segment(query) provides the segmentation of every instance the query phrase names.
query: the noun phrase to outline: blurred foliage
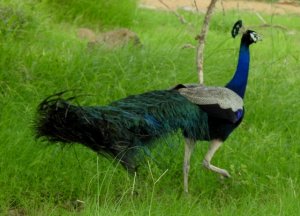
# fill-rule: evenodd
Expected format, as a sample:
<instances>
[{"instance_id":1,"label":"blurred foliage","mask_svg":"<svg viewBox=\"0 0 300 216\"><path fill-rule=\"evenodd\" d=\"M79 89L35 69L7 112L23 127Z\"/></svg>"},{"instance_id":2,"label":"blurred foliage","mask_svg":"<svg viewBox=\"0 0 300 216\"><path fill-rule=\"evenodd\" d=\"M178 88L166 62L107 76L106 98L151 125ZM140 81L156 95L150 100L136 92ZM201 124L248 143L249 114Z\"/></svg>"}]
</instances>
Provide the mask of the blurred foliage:
<instances>
[{"instance_id":1,"label":"blurred foliage","mask_svg":"<svg viewBox=\"0 0 300 216\"><path fill-rule=\"evenodd\" d=\"M44 0L44 2L53 13L57 15L58 21L71 21L80 24L85 24L87 25L96 24L101 28L109 26L120 26L127 27L132 24L133 19L137 5L137 0L108 0L79 0Z\"/></svg>"},{"instance_id":2,"label":"blurred foliage","mask_svg":"<svg viewBox=\"0 0 300 216\"><path fill-rule=\"evenodd\" d=\"M28 25L30 22L30 16L26 15L24 11L8 6L0 6L0 32L2 36L7 36L8 34L10 35L17 36L21 34Z\"/></svg>"}]
</instances>

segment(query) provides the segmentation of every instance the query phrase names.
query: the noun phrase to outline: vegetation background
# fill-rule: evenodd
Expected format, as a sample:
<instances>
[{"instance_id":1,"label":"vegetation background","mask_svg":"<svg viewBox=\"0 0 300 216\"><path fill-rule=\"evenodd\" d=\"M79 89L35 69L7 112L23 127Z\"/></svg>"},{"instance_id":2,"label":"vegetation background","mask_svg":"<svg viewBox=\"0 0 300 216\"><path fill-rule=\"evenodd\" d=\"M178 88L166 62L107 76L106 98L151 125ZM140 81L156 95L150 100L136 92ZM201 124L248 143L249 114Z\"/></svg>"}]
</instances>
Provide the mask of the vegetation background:
<instances>
[{"instance_id":1,"label":"vegetation background","mask_svg":"<svg viewBox=\"0 0 300 216\"><path fill-rule=\"evenodd\" d=\"M207 143L199 142L191 161L190 194L184 196L182 179L183 141L179 133L160 143L153 149L159 163L149 162L136 177L128 175L120 166L79 145L62 148L58 145L51 145L35 139L33 129L36 107L48 95L67 89L78 89L78 93L90 95L78 98L80 105L104 105L112 101L129 95L157 89L166 89L176 84L197 82L194 49L181 49L185 43L196 45L194 38L202 25L203 14L179 11L191 25L182 25L172 13L138 8L137 0L78 0L2 0L0 6L0 215L300 215L299 195L300 191L300 102L299 97L300 75L300 14L277 15L273 14L260 14L270 26L264 28L260 18L253 12L234 11L216 12L213 16L205 50L205 84L210 85L224 85L231 77L235 69L239 47L239 39L232 39L229 33L234 22L241 18L244 23L264 36L263 42L251 46L251 69L245 102L246 114L244 122L230 137L214 159L214 163L230 170L232 179L222 180L214 174L202 169L202 158L208 147ZM76 30L81 27L88 27L97 32L123 27L129 28L137 33L143 43L143 47L125 46L110 50L100 46L91 50L87 49L87 42L76 37Z\"/></svg>"}]
</instances>

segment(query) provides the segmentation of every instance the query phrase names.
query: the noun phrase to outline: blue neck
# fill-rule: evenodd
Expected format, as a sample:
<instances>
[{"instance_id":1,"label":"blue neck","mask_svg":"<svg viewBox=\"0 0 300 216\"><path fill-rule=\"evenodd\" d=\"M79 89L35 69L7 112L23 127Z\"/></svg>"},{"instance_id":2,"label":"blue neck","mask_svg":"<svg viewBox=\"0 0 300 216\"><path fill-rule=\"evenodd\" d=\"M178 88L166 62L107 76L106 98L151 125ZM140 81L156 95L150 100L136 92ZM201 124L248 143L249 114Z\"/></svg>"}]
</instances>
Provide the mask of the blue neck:
<instances>
[{"instance_id":1,"label":"blue neck","mask_svg":"<svg viewBox=\"0 0 300 216\"><path fill-rule=\"evenodd\" d=\"M242 42L240 47L238 64L237 67L236 71L233 77L230 82L225 86L230 89L236 93L241 97L244 98L244 96L247 84L249 67L250 62L250 58L249 45L245 44Z\"/></svg>"}]
</instances>

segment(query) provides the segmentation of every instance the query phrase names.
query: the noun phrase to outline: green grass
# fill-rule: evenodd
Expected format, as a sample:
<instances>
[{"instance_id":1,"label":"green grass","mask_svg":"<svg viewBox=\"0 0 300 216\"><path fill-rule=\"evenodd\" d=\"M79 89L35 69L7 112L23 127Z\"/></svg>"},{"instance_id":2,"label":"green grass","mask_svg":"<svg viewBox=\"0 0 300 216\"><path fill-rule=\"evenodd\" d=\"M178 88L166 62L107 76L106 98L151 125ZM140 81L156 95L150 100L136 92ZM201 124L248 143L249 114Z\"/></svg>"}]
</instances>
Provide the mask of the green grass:
<instances>
[{"instance_id":1,"label":"green grass","mask_svg":"<svg viewBox=\"0 0 300 216\"><path fill-rule=\"evenodd\" d=\"M97 26L95 27L101 28L113 25L122 26L129 26L132 24L133 18L135 14L135 10L137 5L137 0L124 0L126 1L112 0L107 1L99 0L89 0L91 1L83 0L79 1L77 0L43 0L46 11L50 11L56 15L56 21L65 21L75 23L78 25Z\"/></svg>"},{"instance_id":2,"label":"green grass","mask_svg":"<svg viewBox=\"0 0 300 216\"><path fill-rule=\"evenodd\" d=\"M183 193L182 169L183 151L183 141L181 136L171 136L166 143L174 143L172 148L162 149L164 157L158 159L163 166L159 168L152 160L135 179L114 163L79 145L66 148L54 145L48 146L43 142L35 140L32 128L36 107L41 100L52 93L68 89L79 89L80 93L92 95L79 98L78 103L88 105L104 104L131 94L136 94L155 89L164 89L179 83L197 82L197 75L195 71L195 51L191 49L181 49L182 45L188 43L196 44L194 37L198 31L202 18L193 14L183 14L196 28L194 29L181 25L172 13L143 10L134 10L129 27L139 34L144 48L125 47L112 51L99 49L88 51L85 43L77 39L74 33L81 23L87 23L94 18L83 17L80 23L69 19L62 20L59 13L52 13L46 2L39 3L34 1L26 4L21 1L3 1L3 7L11 7L15 12L4 15L13 25L1 26L0 47L0 213L5 215L8 210L17 209L28 215L76 215L78 210L80 215L284 215L300 215L299 195L300 191L300 147L299 143L300 127L299 91L300 81L300 29L298 16L273 16L263 15L267 22L284 26L289 30L258 27L260 20L252 13L229 12L224 16L220 13L214 15L205 50L205 84L210 85L224 85L231 77L235 69L240 39L231 39L229 33L232 25L239 17L248 25L264 36L263 42L251 46L251 69L245 102L246 116L243 123L230 137L214 158L214 163L228 169L232 175L232 179L222 181L214 174L202 169L201 163L208 146L205 142L199 142L191 161L190 194L186 196ZM85 202L83 210L72 204L76 198ZM129 26L121 21L109 25Z\"/></svg>"}]
</instances>

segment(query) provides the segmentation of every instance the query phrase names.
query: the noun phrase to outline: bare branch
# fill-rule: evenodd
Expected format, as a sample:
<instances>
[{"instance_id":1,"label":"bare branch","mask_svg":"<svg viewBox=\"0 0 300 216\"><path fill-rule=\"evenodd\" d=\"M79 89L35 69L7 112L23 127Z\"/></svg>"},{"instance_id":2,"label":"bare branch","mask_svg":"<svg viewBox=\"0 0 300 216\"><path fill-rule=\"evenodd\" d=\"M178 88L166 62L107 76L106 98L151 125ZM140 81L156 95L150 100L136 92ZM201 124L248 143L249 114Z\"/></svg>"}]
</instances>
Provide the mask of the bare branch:
<instances>
[{"instance_id":1,"label":"bare branch","mask_svg":"<svg viewBox=\"0 0 300 216\"><path fill-rule=\"evenodd\" d=\"M184 24L188 24L188 23L183 16L176 12L177 11L172 10L172 8L171 8L164 2L162 1L164 0L159 0L160 3L164 5L164 6L175 14L175 16L177 16L181 23Z\"/></svg>"},{"instance_id":2,"label":"bare branch","mask_svg":"<svg viewBox=\"0 0 300 216\"><path fill-rule=\"evenodd\" d=\"M225 17L225 9L224 5L223 0L221 0L221 5L223 14Z\"/></svg>"},{"instance_id":3,"label":"bare branch","mask_svg":"<svg viewBox=\"0 0 300 216\"><path fill-rule=\"evenodd\" d=\"M288 31L290 30L286 27L282 25L276 25L265 23L266 24L262 24L257 26L258 25L253 26L249 26L249 28L276 28L283 31Z\"/></svg>"},{"instance_id":4,"label":"bare branch","mask_svg":"<svg viewBox=\"0 0 300 216\"><path fill-rule=\"evenodd\" d=\"M195 38L199 41L197 48L197 60L196 58L198 77L199 75L199 81L202 86L204 84L203 67L203 55L205 43L206 36L209 28L209 24L212 13L213 10L217 1L218 0L211 0L211 2L207 10L203 24L200 34Z\"/></svg>"},{"instance_id":5,"label":"bare branch","mask_svg":"<svg viewBox=\"0 0 300 216\"><path fill-rule=\"evenodd\" d=\"M180 48L183 49L191 49L189 48L194 49L196 48L194 45L190 44L185 44Z\"/></svg>"},{"instance_id":6,"label":"bare branch","mask_svg":"<svg viewBox=\"0 0 300 216\"><path fill-rule=\"evenodd\" d=\"M267 23L261 15L257 12L255 12L256 16L261 20L263 24L266 24Z\"/></svg>"},{"instance_id":7,"label":"bare branch","mask_svg":"<svg viewBox=\"0 0 300 216\"><path fill-rule=\"evenodd\" d=\"M194 5L196 9L197 12L199 12L199 10L196 0L194 0Z\"/></svg>"}]
</instances>

